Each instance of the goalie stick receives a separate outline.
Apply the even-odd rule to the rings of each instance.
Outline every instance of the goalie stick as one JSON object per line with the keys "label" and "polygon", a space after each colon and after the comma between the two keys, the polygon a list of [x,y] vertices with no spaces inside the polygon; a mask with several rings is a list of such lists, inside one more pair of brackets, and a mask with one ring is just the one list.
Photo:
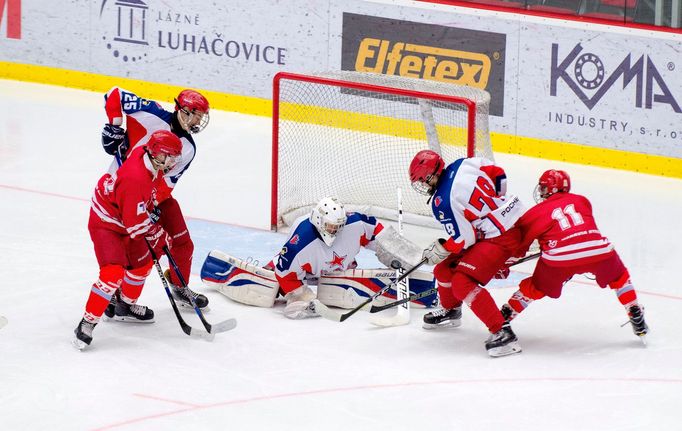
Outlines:
{"label": "goalie stick", "polygon": [[[376,326],[385,327],[399,326],[409,324],[410,320],[410,302],[408,301],[399,306],[395,314],[391,316],[375,315],[370,316],[370,323]],[[396,299],[402,300],[410,296],[410,292],[407,278],[403,278],[402,281],[396,284]],[[402,196],[402,192],[401,188],[397,188],[398,229],[398,233],[402,238],[403,234],[403,219]],[[404,273],[404,269],[401,267],[396,269],[396,278],[399,278]]]}
{"label": "goalie stick", "polygon": [[[237,324],[236,319],[232,318],[223,321],[213,325],[206,320],[201,310],[197,305],[191,293],[187,292],[186,295],[195,311],[208,333],[212,335],[216,333],[228,331],[235,328]],[[180,271],[176,263],[169,250],[168,246],[164,246],[163,250],[168,260],[170,265],[180,281],[182,288],[189,291],[188,285]],[[174,310],[177,310],[177,305],[174,300],[170,291],[167,286],[167,283],[164,283],[167,293],[171,299],[173,304]],[[152,251],[152,257],[155,257],[152,250],[150,246],[150,251]],[[160,265],[157,266],[157,271],[160,271]],[[159,273],[165,282],[162,272]]]}
{"label": "goalie stick", "polygon": [[[370,308],[369,313],[376,313],[393,307],[398,306],[406,302],[409,302],[417,300],[433,294],[437,293],[437,286],[431,289],[417,294],[413,294],[405,298],[386,304],[378,306],[374,305]],[[539,257],[541,253],[537,252],[522,258],[510,265],[512,266],[531,260],[535,259]]]}
{"label": "goalie stick", "polygon": [[[406,278],[420,267],[428,261],[425,257],[416,265],[402,274],[401,276],[394,281],[372,295],[360,305],[345,313],[341,313],[331,309],[317,300],[313,300],[312,303],[316,312],[326,319],[339,322],[343,322],[358,311],[368,305],[375,299],[383,294]],[[397,267],[401,264],[396,261],[394,266]]]}

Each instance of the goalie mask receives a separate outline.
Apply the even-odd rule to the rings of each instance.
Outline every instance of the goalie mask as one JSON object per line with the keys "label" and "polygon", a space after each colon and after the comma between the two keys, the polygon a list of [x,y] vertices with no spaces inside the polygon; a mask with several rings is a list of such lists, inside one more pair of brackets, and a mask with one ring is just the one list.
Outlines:
{"label": "goalie mask", "polygon": [[331,246],[339,233],[341,232],[347,221],[347,216],[342,203],[335,198],[328,197],[321,200],[312,211],[310,217],[311,223],[315,226],[321,237],[327,246]]}
{"label": "goalie mask", "polygon": [[178,96],[175,100],[176,105],[175,108],[177,119],[181,127],[189,133],[194,134],[201,132],[207,125],[209,121],[209,104],[206,98],[197,91],[187,89],[180,92]]}
{"label": "goalie mask", "polygon": [[546,199],[550,196],[556,193],[566,193],[570,191],[571,184],[569,175],[564,170],[546,170],[540,177],[538,183],[535,188],[533,195],[535,202],[540,202]]}
{"label": "goalie mask", "polygon": [[423,195],[429,196],[434,193],[439,178],[444,168],[444,162],[439,154],[431,150],[422,150],[415,155],[409,167],[409,173],[411,184],[414,190]]}

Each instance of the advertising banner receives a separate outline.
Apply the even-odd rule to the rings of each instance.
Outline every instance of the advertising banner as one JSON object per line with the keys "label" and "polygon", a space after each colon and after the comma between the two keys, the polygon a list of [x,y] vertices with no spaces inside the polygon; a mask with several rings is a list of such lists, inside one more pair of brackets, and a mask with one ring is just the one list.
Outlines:
{"label": "advertising banner", "polygon": [[591,146],[682,158],[682,62],[679,53],[682,49],[682,43],[615,33],[601,33],[577,29],[525,24],[521,32],[521,45],[529,48],[520,51],[519,101],[517,114],[517,134],[558,141],[573,142]]}
{"label": "advertising banner", "polygon": [[282,70],[302,72],[327,68],[327,3],[313,0],[290,0],[285,3],[274,1],[231,0],[227,2],[208,2],[197,0],[170,2],[159,0],[75,0],[70,2],[29,0],[8,0],[2,3],[11,13],[13,5],[21,4],[21,23],[11,16],[7,32],[16,35],[21,28],[21,39],[14,41],[0,36],[0,61],[36,64],[162,83],[194,87],[240,95],[270,98],[272,76]]}
{"label": "advertising banner", "polygon": [[403,76],[469,86],[487,90],[491,95],[490,114],[500,117],[504,114],[505,63],[506,35],[502,33],[486,32],[460,28],[350,13],[343,13],[341,68],[345,70]]}

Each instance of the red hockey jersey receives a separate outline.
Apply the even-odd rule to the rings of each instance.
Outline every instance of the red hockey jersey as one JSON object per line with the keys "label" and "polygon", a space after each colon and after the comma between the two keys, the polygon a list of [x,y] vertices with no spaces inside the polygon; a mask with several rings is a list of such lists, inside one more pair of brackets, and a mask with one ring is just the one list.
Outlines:
{"label": "red hockey jersey", "polygon": [[130,235],[133,239],[144,236],[150,228],[152,223],[148,213],[153,209],[156,192],[154,181],[158,182],[162,176],[153,168],[143,149],[139,148],[133,152],[122,166],[113,174],[108,173],[102,176],[98,182],[92,198],[91,208],[105,225],[112,230]]}
{"label": "red hockey jersey", "polygon": [[542,252],[541,257],[547,265],[560,266],[568,266],[579,265],[599,261],[608,257],[613,253],[613,247],[609,240],[602,235],[596,225],[589,200],[583,196],[570,193],[556,193],[527,211],[517,222],[516,226],[520,228],[523,234],[524,251],[537,238]]}

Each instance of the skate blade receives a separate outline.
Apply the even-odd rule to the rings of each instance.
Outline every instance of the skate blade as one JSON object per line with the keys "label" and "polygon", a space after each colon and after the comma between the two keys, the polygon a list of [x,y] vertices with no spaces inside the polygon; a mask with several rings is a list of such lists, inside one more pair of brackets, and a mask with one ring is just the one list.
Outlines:
{"label": "skate blade", "polygon": [[645,348],[646,346],[647,348],[647,341],[646,334],[641,334],[643,335],[639,335],[638,337]]}
{"label": "skate blade", "polygon": [[456,319],[458,320],[453,320],[443,323],[437,324],[433,324],[423,323],[422,328],[428,330],[432,330],[450,328],[456,328],[461,326],[461,319]]}
{"label": "skate blade", "polygon": [[131,323],[140,323],[145,324],[154,323],[155,321],[154,319],[144,320],[140,320],[133,317],[123,316],[114,316],[114,318],[109,320],[120,322]]}
{"label": "skate blade", "polygon": [[488,350],[489,356],[494,357],[501,357],[511,355],[516,353],[520,353],[522,350],[520,346],[516,340],[504,346],[499,347]]}
{"label": "skate blade", "polygon": [[72,345],[77,349],[80,351],[82,351],[86,349],[89,345],[86,343],[76,338],[72,340]]}

